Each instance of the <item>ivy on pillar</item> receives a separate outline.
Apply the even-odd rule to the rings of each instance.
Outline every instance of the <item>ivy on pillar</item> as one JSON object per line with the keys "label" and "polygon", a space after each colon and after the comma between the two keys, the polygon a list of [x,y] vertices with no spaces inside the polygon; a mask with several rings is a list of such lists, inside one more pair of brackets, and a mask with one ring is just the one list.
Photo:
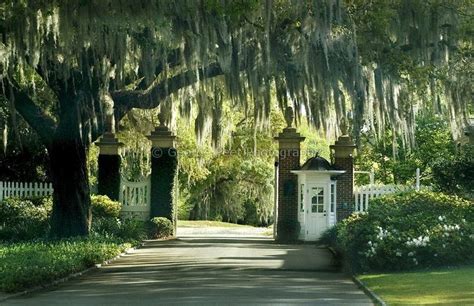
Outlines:
{"label": "ivy on pillar", "polygon": [[285,114],[285,119],[288,126],[274,139],[278,141],[279,148],[278,165],[278,191],[277,228],[276,236],[278,241],[292,241],[297,239],[300,228],[298,221],[298,205],[297,182],[297,176],[289,171],[294,170],[300,169],[300,144],[305,138],[300,135],[292,125],[294,117],[293,108],[287,107]]}
{"label": "ivy on pillar", "polygon": [[151,187],[150,196],[151,200],[150,217],[165,217],[172,221],[176,230],[177,216],[174,201],[174,193],[176,180],[178,160],[177,159],[177,151],[175,147],[175,137],[165,124],[165,119],[163,113],[159,113],[159,117],[160,125],[154,130],[148,138],[152,143],[152,147],[151,152],[152,156],[151,161]]}
{"label": "ivy on pillar", "polygon": [[354,197],[353,193],[354,181],[354,151],[356,147],[350,136],[346,134],[346,129],[342,128],[344,135],[340,136],[333,146],[332,144],[330,147],[334,154],[334,164],[338,169],[347,171],[337,178],[337,215],[336,217],[338,222],[348,217],[354,210]]}
{"label": "ivy on pillar", "polygon": [[99,148],[98,167],[98,194],[107,196],[114,201],[119,201],[120,185],[120,174],[121,158],[119,152],[120,148],[123,144],[116,138],[114,133],[110,132],[106,132],[96,144]]}

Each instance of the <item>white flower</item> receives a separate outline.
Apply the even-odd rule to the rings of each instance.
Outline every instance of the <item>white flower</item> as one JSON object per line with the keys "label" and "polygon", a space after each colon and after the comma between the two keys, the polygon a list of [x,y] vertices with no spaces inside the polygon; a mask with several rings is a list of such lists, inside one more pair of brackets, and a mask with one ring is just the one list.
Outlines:
{"label": "white flower", "polygon": [[388,230],[384,230],[383,228],[378,226],[377,229],[378,227],[378,231],[377,238],[378,240],[382,240],[386,237],[390,235],[389,231]]}
{"label": "white flower", "polygon": [[407,255],[410,257],[412,257],[414,254],[414,252],[409,252]]}
{"label": "white flower", "polygon": [[396,254],[396,256],[401,257],[402,255],[403,254],[399,251],[397,251]]}
{"label": "white flower", "polygon": [[420,236],[417,238],[415,238],[407,241],[406,244],[408,246],[422,247],[426,246],[429,242],[430,241],[429,236]]}

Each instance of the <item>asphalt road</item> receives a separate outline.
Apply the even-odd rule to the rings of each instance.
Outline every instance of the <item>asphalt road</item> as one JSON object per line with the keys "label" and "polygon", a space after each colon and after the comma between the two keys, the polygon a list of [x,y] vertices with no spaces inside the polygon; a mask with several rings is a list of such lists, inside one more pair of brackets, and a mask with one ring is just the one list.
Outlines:
{"label": "asphalt road", "polygon": [[180,238],[170,241],[150,241],[143,247],[133,251],[111,264],[49,290],[5,301],[2,305],[185,305],[291,305],[298,304],[321,305],[372,305],[370,299],[346,276],[335,269],[330,252],[310,244],[290,245],[280,245],[257,231],[253,233],[246,230],[219,229],[203,231],[187,229],[178,232]]}

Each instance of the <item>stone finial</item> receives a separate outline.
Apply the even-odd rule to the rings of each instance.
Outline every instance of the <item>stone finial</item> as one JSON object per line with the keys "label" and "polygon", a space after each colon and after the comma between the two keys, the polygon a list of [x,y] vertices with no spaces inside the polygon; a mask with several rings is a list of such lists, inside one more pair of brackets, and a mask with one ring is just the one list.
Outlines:
{"label": "stone finial", "polygon": [[285,120],[287,124],[287,127],[290,128],[292,127],[292,125],[294,118],[294,112],[292,107],[290,106],[288,106],[285,111]]}
{"label": "stone finial", "polygon": [[165,127],[166,125],[166,114],[162,111],[158,114],[158,118],[160,125],[160,127]]}
{"label": "stone finial", "polygon": [[347,135],[348,133],[348,124],[346,116],[345,118],[344,116],[341,120],[340,125],[339,125],[342,135]]}

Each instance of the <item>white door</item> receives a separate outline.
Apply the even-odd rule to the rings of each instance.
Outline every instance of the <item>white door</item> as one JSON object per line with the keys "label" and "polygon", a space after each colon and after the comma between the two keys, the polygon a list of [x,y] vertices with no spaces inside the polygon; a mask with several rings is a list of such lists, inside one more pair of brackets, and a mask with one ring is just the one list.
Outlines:
{"label": "white door", "polygon": [[320,185],[309,185],[309,189],[308,191],[309,195],[307,199],[307,208],[306,210],[307,216],[305,224],[306,232],[306,240],[314,241],[320,238],[321,234],[328,228],[327,221],[327,213],[328,201],[327,186],[322,184]]}

